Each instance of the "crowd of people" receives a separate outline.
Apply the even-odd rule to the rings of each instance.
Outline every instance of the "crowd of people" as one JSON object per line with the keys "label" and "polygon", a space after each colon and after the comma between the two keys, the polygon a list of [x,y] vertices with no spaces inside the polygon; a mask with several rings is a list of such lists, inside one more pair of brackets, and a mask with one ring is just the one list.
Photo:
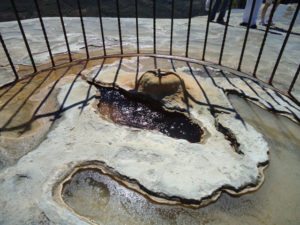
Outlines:
{"label": "crowd of people", "polygon": [[[249,22],[250,24],[250,28],[257,28],[256,22],[258,14],[258,12],[263,2],[262,0],[247,0],[245,9],[244,10],[242,23],[239,25],[244,26],[248,26]],[[220,9],[221,2],[221,0],[207,0],[207,6],[211,7],[210,21],[214,21],[218,10],[220,8],[219,14],[216,20],[216,22],[221,24],[225,24],[224,17],[230,0],[223,0],[221,8]],[[266,26],[267,25],[269,21],[266,21],[265,18],[266,13],[270,5],[275,2],[275,0],[266,0],[263,8],[261,14],[261,19],[260,24],[264,26]],[[275,10],[276,10],[280,3],[280,0],[276,0]],[[254,7],[253,10],[251,21],[250,22],[250,18],[252,6]],[[271,20],[270,22],[271,26],[275,24]]]}

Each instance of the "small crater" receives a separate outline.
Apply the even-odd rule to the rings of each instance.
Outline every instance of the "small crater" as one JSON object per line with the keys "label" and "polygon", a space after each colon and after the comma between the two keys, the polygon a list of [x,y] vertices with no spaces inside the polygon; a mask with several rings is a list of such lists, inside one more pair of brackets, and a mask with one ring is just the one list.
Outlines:
{"label": "small crater", "polygon": [[[132,190],[131,190],[120,184],[108,175],[104,174],[99,169],[82,168],[77,171],[63,184],[62,197],[65,203],[77,214],[91,220],[95,223],[100,224],[140,224],[144,222],[136,219],[147,212],[148,205],[151,204],[143,196]],[[149,222],[146,216],[145,221]],[[153,220],[153,216],[148,219]],[[153,207],[157,207],[154,204]]]}
{"label": "small crater", "polygon": [[200,142],[203,131],[200,126],[182,113],[165,111],[159,104],[145,99],[141,99],[130,95],[124,91],[112,89],[113,88],[106,88],[98,86],[100,93],[100,97],[98,107],[100,114],[118,124],[149,130],[156,130],[170,137],[178,139],[184,139],[192,143]]}
{"label": "small crater", "polygon": [[[110,192],[106,184],[100,181],[93,170],[88,170],[84,171],[80,171],[75,174],[70,181],[65,184],[62,192],[62,196],[64,200],[70,207],[74,209],[75,212],[80,212],[85,216],[90,216],[99,213],[102,209],[106,207],[110,200]],[[89,204],[82,205],[82,203],[88,202],[89,200]],[[82,208],[84,205],[84,209]]]}

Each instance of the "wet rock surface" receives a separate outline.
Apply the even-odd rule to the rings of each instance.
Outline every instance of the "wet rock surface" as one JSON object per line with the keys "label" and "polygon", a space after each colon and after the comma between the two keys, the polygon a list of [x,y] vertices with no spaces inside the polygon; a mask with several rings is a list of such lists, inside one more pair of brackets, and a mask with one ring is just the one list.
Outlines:
{"label": "wet rock surface", "polygon": [[84,216],[92,217],[90,216],[94,215],[98,215],[101,209],[106,207],[110,200],[111,191],[103,178],[96,173],[97,172],[92,170],[88,171],[83,171],[85,170],[77,172],[69,183],[64,185],[63,193],[62,193],[64,201],[70,206],[77,212],[82,211],[81,206],[77,208],[75,207],[80,205],[80,202],[84,202],[87,198],[94,201],[84,206],[86,212],[87,212]]}

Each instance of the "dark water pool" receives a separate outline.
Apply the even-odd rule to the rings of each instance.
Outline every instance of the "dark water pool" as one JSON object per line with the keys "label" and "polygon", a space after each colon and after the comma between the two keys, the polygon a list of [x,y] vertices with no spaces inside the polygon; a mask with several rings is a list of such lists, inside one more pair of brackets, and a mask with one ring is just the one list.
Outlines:
{"label": "dark water pool", "polygon": [[157,104],[144,100],[136,98],[128,94],[126,94],[121,91],[110,88],[98,87],[101,94],[98,107],[101,114],[118,124],[149,130],[156,130],[170,137],[180,139],[185,139],[188,141],[193,143],[200,142],[203,132],[200,126],[194,122],[191,121],[188,117],[181,113],[175,112],[169,112],[165,110]]}

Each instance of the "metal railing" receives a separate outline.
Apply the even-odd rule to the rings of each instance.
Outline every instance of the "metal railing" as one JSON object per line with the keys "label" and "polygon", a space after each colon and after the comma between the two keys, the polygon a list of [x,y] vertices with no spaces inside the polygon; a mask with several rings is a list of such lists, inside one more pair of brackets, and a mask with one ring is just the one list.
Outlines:
{"label": "metal railing", "polygon": [[[269,85],[273,85],[273,80],[282,56],[294,26],[299,11],[300,3],[299,0],[291,21],[270,76],[267,82]],[[25,32],[14,0],[10,0],[22,37],[32,65],[34,73],[38,72],[28,40]],[[270,13],[270,18],[265,30],[253,71],[251,75],[256,78],[257,71],[265,45],[267,37],[270,31],[271,23],[275,10],[275,6],[278,0],[275,0]],[[256,0],[253,0],[249,21],[246,30],[237,68],[231,68],[242,72],[241,67],[243,60],[245,60],[245,50],[248,42],[248,38],[250,31],[250,22],[253,16]],[[47,32],[45,28],[39,5],[38,0],[34,0],[34,3],[40,23],[47,48],[50,58],[52,67],[58,66],[55,63],[48,38]],[[233,0],[231,0],[228,7],[227,16],[223,34],[221,47],[218,59],[218,64],[223,66],[222,61],[228,33],[228,28],[232,10]],[[102,13],[103,7],[101,0],[95,0],[95,5],[97,5],[100,25],[102,44],[103,53],[100,57],[112,56],[107,54],[107,47],[105,41],[105,36]],[[60,4],[60,0],[56,0],[56,4],[65,41],[70,63],[73,61],[65,24]],[[135,54],[140,54],[141,52],[139,28],[139,15],[138,0],[134,0],[134,7],[136,36],[136,50]],[[169,55],[173,56],[173,41],[176,37],[174,35],[174,5],[177,0],[171,0],[170,9],[170,38]],[[90,55],[88,41],[86,35],[80,0],[76,0],[78,8],[86,55],[86,59],[90,59]],[[189,58],[189,50],[192,14],[193,4],[193,0],[189,0],[189,5],[187,31],[186,38],[185,57]],[[202,56],[199,60],[205,61],[206,54],[208,50],[207,43],[209,38],[210,18],[212,7],[212,1],[211,1],[208,12],[205,33]],[[157,48],[156,19],[156,7],[157,3],[156,0],[148,0],[152,1],[153,19],[153,55],[158,54]],[[118,33],[120,53],[122,55],[124,54],[122,37],[120,10],[120,4],[119,0],[116,0],[116,7],[118,27]],[[15,80],[19,79],[18,73],[4,41],[0,32],[0,40],[6,56],[9,63],[15,76]],[[297,69],[288,88],[282,91],[291,97],[291,93],[299,76],[300,64],[299,64]]]}

